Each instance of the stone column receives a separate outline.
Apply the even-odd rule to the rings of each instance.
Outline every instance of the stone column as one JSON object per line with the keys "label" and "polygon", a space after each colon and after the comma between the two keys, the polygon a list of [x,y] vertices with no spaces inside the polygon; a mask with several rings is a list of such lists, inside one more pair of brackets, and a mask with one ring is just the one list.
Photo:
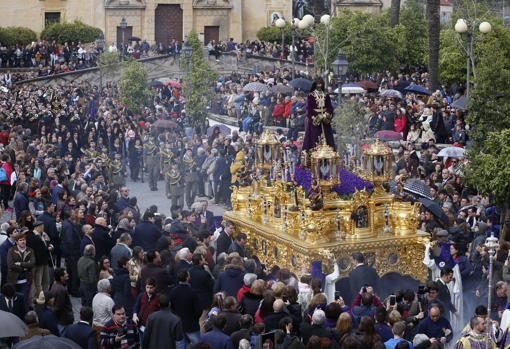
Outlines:
{"label": "stone column", "polygon": [[150,44],[155,44],[155,12],[157,4],[151,1],[147,1],[145,10],[143,26],[143,35],[145,39],[147,39]]}
{"label": "stone column", "polygon": [[229,27],[230,36],[234,38],[234,42],[235,41],[239,43],[244,41],[243,32],[243,0],[231,0],[233,8],[230,11],[230,23]]}
{"label": "stone column", "polygon": [[181,5],[181,7],[183,11],[183,41],[187,37],[190,32],[194,27],[193,9],[193,5],[192,1],[184,1]]}

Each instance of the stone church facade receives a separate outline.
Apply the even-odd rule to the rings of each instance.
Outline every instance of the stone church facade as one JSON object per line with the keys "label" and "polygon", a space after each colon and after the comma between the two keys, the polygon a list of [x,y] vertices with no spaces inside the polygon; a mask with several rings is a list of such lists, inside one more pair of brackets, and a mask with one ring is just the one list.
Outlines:
{"label": "stone church facade", "polygon": [[125,40],[132,36],[147,40],[151,43],[161,42],[167,44],[173,39],[182,41],[193,28],[205,42],[212,40],[226,40],[232,36],[236,42],[256,39],[256,33],[260,28],[270,24],[275,13],[291,19],[292,0],[15,0],[0,0],[1,26],[22,26],[30,28],[39,34],[49,23],[79,20],[102,29],[105,34],[106,44],[122,41],[121,19],[125,18],[128,26],[124,31]]}

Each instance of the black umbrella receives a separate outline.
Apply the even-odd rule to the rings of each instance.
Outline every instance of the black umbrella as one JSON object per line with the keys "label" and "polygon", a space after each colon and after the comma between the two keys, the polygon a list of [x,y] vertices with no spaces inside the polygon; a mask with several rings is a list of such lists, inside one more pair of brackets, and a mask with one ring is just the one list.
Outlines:
{"label": "black umbrella", "polygon": [[313,83],[312,81],[304,78],[297,78],[292,80],[288,83],[291,85],[297,90],[308,92],[310,91]]}
{"label": "black umbrella", "polygon": [[0,327],[0,338],[13,337],[20,337],[25,336],[27,331],[27,327],[23,321],[18,317],[12,313],[5,311],[0,310],[0,323],[2,324]]}
{"label": "black umbrella", "polygon": [[451,107],[456,109],[467,110],[468,108],[468,100],[466,96],[461,96],[461,97],[454,101],[453,102],[451,105]]}
{"label": "black umbrella", "polygon": [[424,183],[424,182],[418,179],[412,178],[410,178],[405,182],[404,187],[404,191],[417,195],[424,198],[431,199],[431,196],[430,187]]}
{"label": "black umbrella", "polygon": [[151,81],[149,86],[152,88],[160,88],[164,87],[163,83],[157,80],[152,80],[154,81]]}
{"label": "black umbrella", "polygon": [[133,41],[137,41],[135,42],[141,41],[141,39],[137,37],[133,36],[129,38],[128,37],[128,41],[132,42]]}
{"label": "black umbrella", "polygon": [[449,222],[448,216],[446,215],[440,206],[436,202],[426,198],[420,198],[419,200],[426,209],[430,212],[442,223],[446,226],[448,226]]}
{"label": "black umbrella", "polygon": [[52,335],[45,336],[34,336],[29,339],[21,341],[14,345],[13,349],[81,349],[81,346],[69,339]]}

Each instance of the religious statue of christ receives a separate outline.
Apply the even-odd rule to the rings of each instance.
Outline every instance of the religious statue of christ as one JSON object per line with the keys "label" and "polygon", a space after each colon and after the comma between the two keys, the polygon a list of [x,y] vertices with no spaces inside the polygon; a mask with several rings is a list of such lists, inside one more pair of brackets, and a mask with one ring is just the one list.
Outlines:
{"label": "religious statue of christ", "polygon": [[305,125],[305,133],[302,150],[307,151],[316,147],[320,141],[322,135],[325,139],[326,143],[334,149],[335,147],[333,133],[331,123],[333,116],[333,108],[330,97],[324,91],[324,81],[320,78],[316,78],[312,86],[311,91],[307,99],[307,117]]}

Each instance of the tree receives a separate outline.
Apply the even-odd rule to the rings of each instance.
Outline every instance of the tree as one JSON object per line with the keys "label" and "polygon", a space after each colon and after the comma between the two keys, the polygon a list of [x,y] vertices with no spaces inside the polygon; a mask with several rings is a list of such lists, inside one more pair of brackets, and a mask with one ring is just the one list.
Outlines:
{"label": "tree", "polygon": [[439,61],[440,39],[440,0],[427,0],[428,35],[429,39],[429,50],[428,71],[430,88],[433,90],[439,89],[440,85],[439,80]]}
{"label": "tree", "polygon": [[[349,63],[349,68],[351,72],[359,75],[373,73],[388,70],[392,71],[398,68],[399,63],[395,54],[391,54],[398,50],[397,46],[398,42],[396,32],[389,26],[389,17],[386,15],[377,15],[366,13],[347,11],[343,11],[336,17],[331,19],[330,47],[327,59],[327,66],[329,67],[336,57],[341,47]],[[322,25],[318,25],[315,30],[316,34],[316,41],[323,45],[325,38],[325,27]],[[323,69],[324,61],[321,50],[315,50],[315,57],[314,61],[318,69]]]}
{"label": "tree", "polygon": [[86,24],[77,20],[71,23],[54,23],[44,29],[41,33],[41,38],[48,41],[55,41],[62,44],[66,42],[75,42],[90,43],[95,41],[102,33],[101,29]]}
{"label": "tree", "polygon": [[7,27],[5,28],[0,28],[0,43],[7,46],[12,46],[18,44],[22,45],[26,45],[37,40],[37,36],[35,32],[29,28],[21,27]]}
{"label": "tree", "polygon": [[399,0],[391,0],[391,9],[390,7],[391,15],[391,27],[395,27],[399,24],[400,14],[400,9],[401,1]]}
{"label": "tree", "polygon": [[440,76],[442,82],[449,85],[462,83],[463,85],[466,81],[466,56],[459,44],[457,37],[458,34],[452,29],[443,29],[440,34],[440,45],[441,55],[439,60]]}
{"label": "tree", "polygon": [[415,0],[407,0],[402,8],[400,12],[400,23],[393,29],[396,33],[398,42],[397,58],[400,66],[415,67],[422,67],[426,66],[428,50],[428,43],[427,22],[424,16],[423,7]]}
{"label": "tree", "polygon": [[210,101],[214,96],[214,92],[211,87],[212,83],[217,79],[217,74],[211,70],[203,54],[203,46],[198,37],[197,32],[193,31],[188,36],[188,43],[192,48],[192,55],[189,64],[188,72],[183,81],[183,92],[187,99],[186,106],[186,110],[188,114],[196,124],[200,124],[204,122],[207,116],[207,107]]}
{"label": "tree", "polygon": [[353,145],[358,149],[360,149],[362,139],[366,137],[368,133],[368,116],[359,103],[351,100],[346,100],[337,107],[332,125],[335,132],[335,140],[338,152],[342,154],[347,151],[349,145]]}
{"label": "tree", "polygon": [[136,114],[140,113],[143,107],[147,105],[150,100],[151,93],[148,87],[148,74],[142,63],[134,60],[130,60],[123,63],[121,78],[118,83],[118,90],[121,103],[125,105],[130,114]]}
{"label": "tree", "polygon": [[111,52],[105,51],[98,56],[98,63],[101,73],[107,80],[109,77],[113,77],[120,67],[120,63],[119,56],[116,52]]}

